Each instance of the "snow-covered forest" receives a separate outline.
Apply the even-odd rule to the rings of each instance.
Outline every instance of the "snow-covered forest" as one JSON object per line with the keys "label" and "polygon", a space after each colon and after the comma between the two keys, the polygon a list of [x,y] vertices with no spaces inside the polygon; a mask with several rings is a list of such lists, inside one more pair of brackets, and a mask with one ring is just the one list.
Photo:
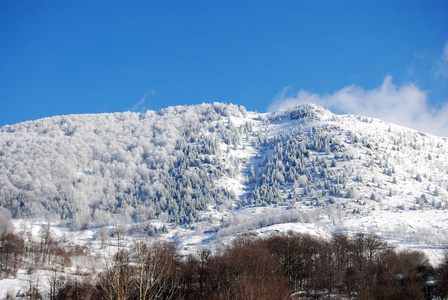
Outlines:
{"label": "snow-covered forest", "polygon": [[156,112],[58,116],[2,127],[0,131],[0,206],[19,224],[20,220],[52,224],[71,231],[75,237],[77,231],[92,235],[84,240],[95,239],[121,224],[127,236],[152,238],[156,236],[175,243],[183,254],[194,253],[203,247],[214,249],[223,243],[228,245],[234,237],[246,232],[262,236],[292,230],[330,238],[335,234],[375,234],[401,249],[415,249],[424,251],[434,265],[443,260],[443,249],[448,243],[448,142],[446,138],[433,136],[379,120],[356,115],[336,115],[316,105],[308,104],[270,114],[250,113],[242,106],[214,103],[191,106],[170,107]]}
{"label": "snow-covered forest", "polygon": [[69,219],[75,229],[109,224],[116,213],[131,221],[140,222],[154,219],[188,225],[198,220],[198,211],[203,210],[209,205],[228,205],[236,200],[233,192],[216,184],[224,174],[234,174],[238,166],[223,165],[221,159],[222,143],[231,147],[238,147],[241,136],[250,132],[250,124],[236,128],[227,120],[230,116],[243,117],[246,113],[244,108],[220,104],[188,107],[171,107],[158,112],[149,111],[145,114],[127,113],[87,115],[59,116],[2,128],[0,138],[0,204],[11,211],[15,218],[27,217],[44,218],[54,221]]}
{"label": "snow-covered forest", "polygon": [[[45,218],[52,221],[69,219],[75,229],[109,224],[115,214],[123,215],[130,223],[154,219],[179,224],[190,225],[199,220],[199,212],[210,206],[227,208],[248,206],[282,204],[292,208],[297,201],[318,206],[363,204],[372,201],[384,204],[391,202],[397,207],[413,209],[430,206],[440,209],[447,208],[448,169],[446,139],[430,136],[360,116],[336,116],[316,106],[307,105],[269,115],[248,113],[243,107],[216,103],[185,107],[171,107],[158,112],[60,116],[3,127],[0,132],[0,203],[16,218],[24,217]],[[404,198],[399,187],[408,183],[425,186],[421,194],[413,195],[415,202]],[[234,190],[221,183],[226,178],[242,178],[243,191]],[[365,131],[358,125],[365,123],[370,130]],[[243,159],[240,152],[250,152]]]}
{"label": "snow-covered forest", "polygon": [[[0,128],[0,205],[9,210],[14,218],[32,218],[70,225],[74,230],[113,225],[116,220],[130,224],[138,224],[139,229],[151,234],[155,229],[154,224],[173,224],[192,229],[204,221],[222,220],[228,223],[232,221],[232,215],[261,207],[277,208],[269,213],[286,216],[285,222],[309,219],[310,212],[315,215],[326,214],[333,224],[333,230],[353,230],[344,226],[344,218],[369,217],[380,211],[393,214],[415,212],[427,214],[437,211],[445,212],[448,207],[448,143],[446,138],[432,136],[378,120],[355,115],[337,116],[319,106],[309,104],[271,114],[248,113],[243,107],[218,103],[193,106],[170,107],[157,112],[58,116]],[[420,236],[447,236],[446,225],[435,228],[414,229]],[[392,224],[387,228],[379,228],[386,235],[408,228],[391,228]],[[282,209],[295,210],[300,216],[284,213]]]}

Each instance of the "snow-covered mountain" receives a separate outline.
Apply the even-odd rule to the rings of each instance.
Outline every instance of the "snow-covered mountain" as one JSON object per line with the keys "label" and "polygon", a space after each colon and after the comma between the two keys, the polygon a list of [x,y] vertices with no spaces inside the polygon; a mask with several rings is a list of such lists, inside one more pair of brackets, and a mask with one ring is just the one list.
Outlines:
{"label": "snow-covered mountain", "polygon": [[151,235],[158,231],[174,239],[185,249],[212,244],[245,231],[263,233],[292,230],[309,232],[325,236],[335,232],[372,232],[397,245],[422,249],[436,259],[440,249],[448,243],[448,142],[446,138],[433,136],[382,121],[357,115],[336,115],[316,105],[309,104],[270,114],[247,112],[244,107],[216,103],[193,106],[170,107],[157,112],[59,116],[2,127],[0,131],[0,205],[10,210],[15,218],[45,219],[70,224],[73,229],[96,228],[114,224],[119,220],[128,226],[131,232],[143,232]]}

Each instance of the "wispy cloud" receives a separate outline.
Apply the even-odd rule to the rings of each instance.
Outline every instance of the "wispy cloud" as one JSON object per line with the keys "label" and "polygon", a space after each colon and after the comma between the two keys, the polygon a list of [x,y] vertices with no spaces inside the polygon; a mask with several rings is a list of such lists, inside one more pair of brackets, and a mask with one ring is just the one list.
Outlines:
{"label": "wispy cloud", "polygon": [[448,77],[448,41],[446,41],[441,55],[437,61],[437,65],[435,73],[436,77]]}
{"label": "wispy cloud", "polygon": [[370,90],[366,90],[361,87],[354,85],[347,86],[331,94],[322,95],[314,94],[301,90],[294,96],[287,96],[289,88],[283,89],[269,107],[267,111],[274,111],[310,102],[320,105],[336,113],[358,113],[366,116],[378,118],[397,124],[441,136],[448,136],[448,103],[446,103],[438,110],[431,108],[428,104],[427,93],[419,89],[416,85],[409,83],[399,86],[393,85],[391,76],[386,76],[381,86]]}
{"label": "wispy cloud", "polygon": [[154,90],[150,90],[152,91],[145,93],[141,99],[133,106],[129,109],[130,111],[137,112],[145,112],[149,107],[149,103],[148,105],[147,101],[150,97],[156,93]]}

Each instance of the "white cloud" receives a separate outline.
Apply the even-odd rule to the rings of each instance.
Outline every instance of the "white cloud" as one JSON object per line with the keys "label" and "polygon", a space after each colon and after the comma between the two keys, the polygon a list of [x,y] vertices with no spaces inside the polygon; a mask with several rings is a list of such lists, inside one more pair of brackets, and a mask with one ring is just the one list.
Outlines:
{"label": "white cloud", "polygon": [[446,103],[438,110],[429,107],[426,92],[421,90],[411,82],[400,86],[393,85],[391,76],[386,76],[381,86],[377,88],[369,90],[353,85],[345,87],[331,94],[322,95],[309,93],[301,89],[295,96],[287,96],[288,88],[283,89],[269,107],[267,111],[274,111],[311,102],[327,108],[336,113],[358,113],[365,116],[379,118],[397,124],[441,136],[448,136],[448,103]]}

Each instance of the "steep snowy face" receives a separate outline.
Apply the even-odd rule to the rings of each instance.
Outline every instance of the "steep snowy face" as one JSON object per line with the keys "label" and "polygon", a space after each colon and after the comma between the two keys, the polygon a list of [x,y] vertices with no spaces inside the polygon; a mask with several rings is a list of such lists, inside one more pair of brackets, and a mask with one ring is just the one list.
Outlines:
{"label": "steep snowy face", "polygon": [[144,224],[152,222],[175,223],[187,227],[207,228],[219,224],[221,234],[285,223],[318,224],[323,231],[374,231],[390,237],[399,231],[402,236],[436,239],[446,236],[448,199],[448,143],[446,139],[429,135],[378,120],[355,115],[335,115],[319,106],[308,104],[269,114],[248,113],[243,107],[216,103],[185,107],[170,107],[157,112],[61,116],[0,128],[0,205],[9,209],[15,217],[24,216],[45,217],[49,219],[70,219],[75,228],[108,224],[118,215],[129,223]]}

